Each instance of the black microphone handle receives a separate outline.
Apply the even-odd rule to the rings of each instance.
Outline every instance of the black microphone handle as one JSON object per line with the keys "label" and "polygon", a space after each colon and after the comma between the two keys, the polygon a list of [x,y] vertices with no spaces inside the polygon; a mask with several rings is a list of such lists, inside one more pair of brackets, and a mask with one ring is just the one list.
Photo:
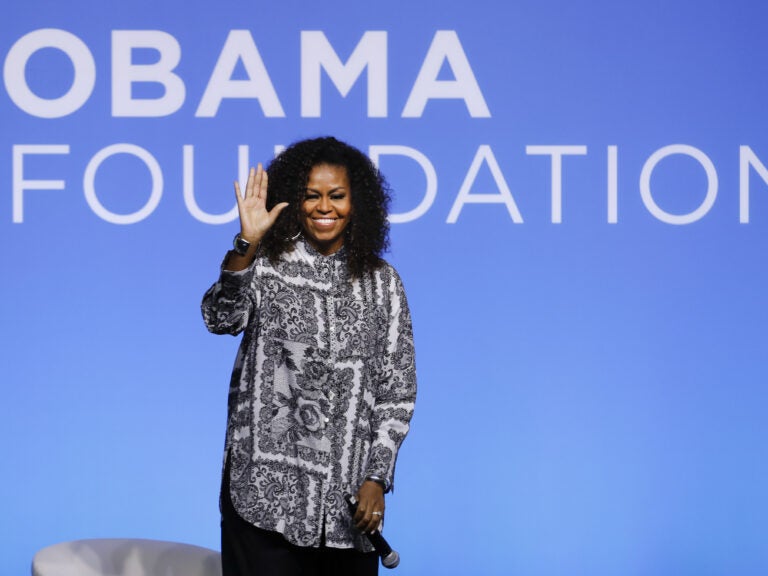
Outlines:
{"label": "black microphone handle", "polygon": [[382,565],[388,568],[395,568],[399,563],[399,554],[391,548],[378,529],[373,531],[373,532],[365,534],[368,539],[374,547],[381,559]]}
{"label": "black microphone handle", "polygon": [[[387,568],[395,568],[399,563],[400,559],[398,553],[392,549],[378,529],[368,533],[364,533],[380,557],[383,566]],[[353,516],[357,508],[357,502],[352,496],[344,495]]]}

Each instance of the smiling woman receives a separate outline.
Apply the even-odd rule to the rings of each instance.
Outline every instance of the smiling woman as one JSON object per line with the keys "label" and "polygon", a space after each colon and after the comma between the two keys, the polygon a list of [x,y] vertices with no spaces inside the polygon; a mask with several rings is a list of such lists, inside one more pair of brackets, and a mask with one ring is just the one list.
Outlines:
{"label": "smiling woman", "polygon": [[[235,183],[241,230],[225,260],[219,279],[204,295],[202,310],[208,329],[215,333],[244,334],[231,379],[222,494],[222,559],[224,576],[263,574],[326,576],[342,574],[376,575],[377,558],[365,534],[381,527],[385,509],[385,494],[391,489],[398,450],[408,431],[416,394],[413,336],[405,294],[397,272],[381,258],[388,236],[387,207],[390,195],[378,170],[362,152],[331,137],[296,142],[275,158],[266,172],[261,166],[251,170],[244,195]],[[359,503],[353,517],[345,502],[345,497],[354,495]]]}

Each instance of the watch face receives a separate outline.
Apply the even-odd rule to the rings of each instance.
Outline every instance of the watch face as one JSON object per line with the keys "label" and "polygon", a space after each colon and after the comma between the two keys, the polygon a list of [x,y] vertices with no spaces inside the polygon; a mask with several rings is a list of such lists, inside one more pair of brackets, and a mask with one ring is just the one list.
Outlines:
{"label": "watch face", "polygon": [[239,234],[234,238],[234,247],[235,251],[240,255],[245,255],[248,250],[250,246],[249,242],[241,238]]}

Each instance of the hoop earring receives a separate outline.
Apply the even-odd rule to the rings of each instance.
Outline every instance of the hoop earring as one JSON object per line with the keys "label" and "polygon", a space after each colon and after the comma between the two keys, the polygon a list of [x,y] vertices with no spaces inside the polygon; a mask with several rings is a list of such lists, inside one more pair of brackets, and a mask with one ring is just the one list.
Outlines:
{"label": "hoop earring", "polygon": [[300,228],[299,231],[293,236],[288,239],[290,241],[294,241],[298,239],[301,235],[302,231]]}

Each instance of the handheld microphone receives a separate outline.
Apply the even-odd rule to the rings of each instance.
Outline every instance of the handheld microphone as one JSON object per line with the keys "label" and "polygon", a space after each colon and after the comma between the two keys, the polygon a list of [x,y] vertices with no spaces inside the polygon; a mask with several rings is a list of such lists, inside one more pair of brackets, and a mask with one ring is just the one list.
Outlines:
{"label": "handheld microphone", "polygon": [[[399,565],[400,558],[398,552],[393,550],[381,534],[378,529],[370,533],[365,533],[365,535],[373,546],[379,556],[380,556],[382,565],[387,568],[394,568]],[[354,515],[357,509],[357,502],[355,498],[349,495],[345,495],[345,498],[352,514]]]}

